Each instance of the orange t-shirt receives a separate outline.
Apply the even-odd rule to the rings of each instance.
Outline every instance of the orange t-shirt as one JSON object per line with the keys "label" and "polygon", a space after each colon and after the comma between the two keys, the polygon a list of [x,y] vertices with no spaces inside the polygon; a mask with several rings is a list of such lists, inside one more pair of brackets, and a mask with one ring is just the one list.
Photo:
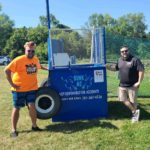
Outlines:
{"label": "orange t-shirt", "polygon": [[32,59],[27,58],[27,57],[25,54],[14,59],[6,68],[7,69],[11,70],[12,74],[13,72],[12,79],[13,83],[20,86],[19,90],[18,88],[17,90],[12,87],[11,88],[12,91],[23,92],[29,91],[36,90],[38,89],[37,74],[38,69],[42,68],[41,67],[40,63],[38,58],[34,56]]}

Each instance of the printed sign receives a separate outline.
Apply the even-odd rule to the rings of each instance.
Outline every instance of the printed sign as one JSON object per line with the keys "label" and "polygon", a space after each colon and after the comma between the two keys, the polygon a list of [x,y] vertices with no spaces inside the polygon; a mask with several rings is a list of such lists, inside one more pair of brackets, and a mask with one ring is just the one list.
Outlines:
{"label": "printed sign", "polygon": [[59,94],[62,98],[61,97],[62,101],[71,100],[95,100],[102,99],[102,95],[100,95],[100,93],[99,89],[94,89],[96,90],[92,90],[80,91],[76,91],[64,92],[60,92]]}
{"label": "printed sign", "polygon": [[103,70],[94,70],[94,81],[95,83],[100,82],[104,82],[104,75]]}

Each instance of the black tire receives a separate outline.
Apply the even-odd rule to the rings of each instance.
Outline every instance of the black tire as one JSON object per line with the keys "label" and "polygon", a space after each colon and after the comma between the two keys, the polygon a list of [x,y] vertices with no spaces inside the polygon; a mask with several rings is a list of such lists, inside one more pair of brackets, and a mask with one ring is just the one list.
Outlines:
{"label": "black tire", "polygon": [[35,101],[35,105],[37,113],[37,118],[40,119],[48,119],[52,117],[57,114],[60,109],[61,105],[61,102],[59,94],[54,90],[46,87],[42,87],[38,89],[37,96]]}
{"label": "black tire", "polygon": [[48,79],[45,79],[41,82],[40,87],[48,87]]}

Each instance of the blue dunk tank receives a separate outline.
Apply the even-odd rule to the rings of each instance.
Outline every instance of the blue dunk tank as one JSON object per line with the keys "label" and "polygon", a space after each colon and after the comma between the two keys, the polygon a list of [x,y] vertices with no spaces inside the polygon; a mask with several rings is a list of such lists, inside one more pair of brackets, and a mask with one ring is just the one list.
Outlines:
{"label": "blue dunk tank", "polygon": [[[72,64],[69,62],[64,65],[66,66],[58,66],[53,64],[50,69],[48,79],[44,81],[39,90],[37,94],[36,105],[37,115],[39,119],[47,119],[52,118],[52,122],[62,122],[78,120],[87,119],[91,119],[103,117],[108,117],[107,95],[107,91],[106,72],[104,54],[105,56],[105,46],[104,41],[105,33],[105,28],[95,29],[93,31],[92,37],[91,60],[91,64],[81,64],[83,65],[76,64]],[[60,55],[60,62],[63,55]],[[66,56],[65,60],[68,58]],[[56,63],[58,62],[53,61]]]}
{"label": "blue dunk tank", "polygon": [[53,121],[70,121],[82,119],[91,119],[101,117],[106,117],[107,115],[107,104],[106,75],[106,71],[104,66],[100,65],[96,64],[98,65],[84,65],[80,66],[78,65],[73,67],[67,68],[54,69],[51,78],[51,82],[52,80],[51,86],[57,91],[58,91],[61,98],[62,105],[60,111],[54,116],[52,118]]}
{"label": "blue dunk tank", "polygon": [[[48,44],[49,70],[48,79],[43,82],[37,93],[36,104],[35,102],[37,113],[37,117],[40,119],[47,119],[52,118],[52,122],[64,122],[87,119],[85,120],[91,119],[107,117],[108,115],[107,92],[106,70],[105,65],[105,59],[106,61],[105,52],[105,28],[93,29],[92,33],[91,60],[90,64],[80,64],[82,65],[76,64],[68,63],[64,65],[57,65],[54,59],[53,52],[52,44],[50,36],[50,19],[48,15],[48,27],[49,31]],[[48,0],[47,1],[47,14],[49,14],[49,9]],[[62,57],[60,57],[60,64]],[[65,60],[68,58],[66,56]]]}

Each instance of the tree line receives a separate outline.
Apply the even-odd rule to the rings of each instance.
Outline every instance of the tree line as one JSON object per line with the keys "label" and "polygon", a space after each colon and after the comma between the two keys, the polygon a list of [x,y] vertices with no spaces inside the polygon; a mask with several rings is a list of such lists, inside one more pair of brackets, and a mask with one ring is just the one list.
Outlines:
{"label": "tree line", "polygon": [[[60,22],[53,14],[50,14],[51,20],[51,39],[61,39],[63,42],[63,46],[66,53],[67,51],[70,55],[74,55],[78,58],[89,58],[91,49],[91,30],[93,27],[97,28],[101,27],[105,27],[106,31],[106,47],[107,57],[111,58],[112,57],[117,57],[118,51],[121,45],[128,45],[135,54],[141,56],[146,59],[150,57],[150,32],[147,32],[147,26],[145,22],[145,17],[143,13],[130,13],[120,17],[116,19],[112,17],[108,14],[99,14],[95,13],[90,16],[87,21],[83,26],[80,31],[74,30]],[[48,33],[47,24],[47,20],[45,16],[39,16],[39,24],[35,27],[26,27],[16,28],[15,23],[9,16],[2,12],[2,8],[0,4],[0,55],[9,55],[12,59],[19,55],[23,54],[24,50],[23,46],[26,41],[32,40],[36,42],[37,46],[36,53],[41,60],[47,60],[47,41]]]}

